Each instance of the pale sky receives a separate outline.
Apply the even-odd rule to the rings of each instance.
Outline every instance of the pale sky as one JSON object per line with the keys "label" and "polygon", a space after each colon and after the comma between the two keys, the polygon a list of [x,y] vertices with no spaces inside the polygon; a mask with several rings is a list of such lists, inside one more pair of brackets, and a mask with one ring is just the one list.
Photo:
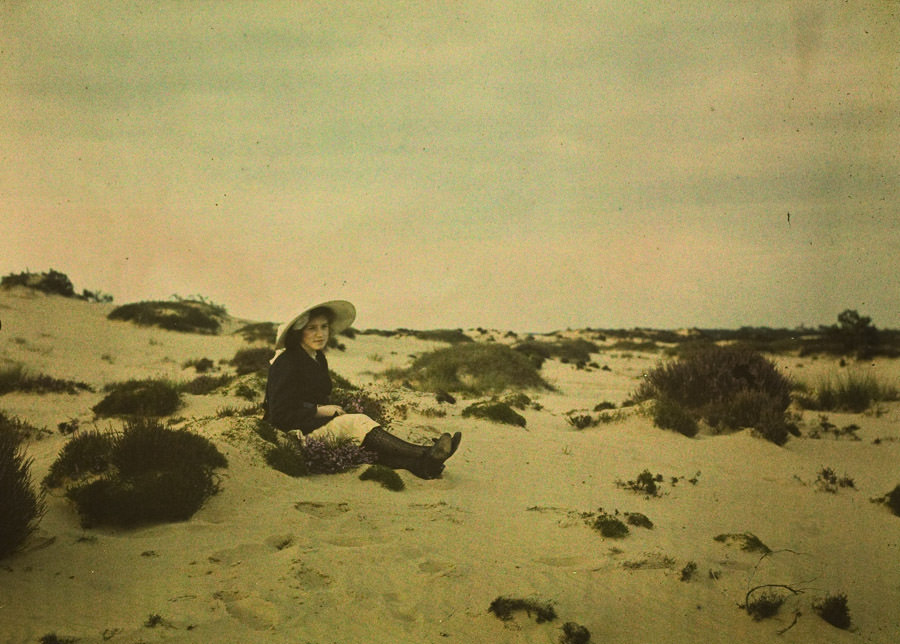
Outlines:
{"label": "pale sky", "polygon": [[81,288],[110,292],[118,303],[201,294],[245,318],[279,321],[318,299],[347,298],[358,306],[357,328],[493,328],[538,332],[573,327],[721,327],[831,324],[846,307],[871,316],[878,327],[900,326],[900,1],[742,1],[463,2],[35,1],[0,0],[0,273],[60,269]]}

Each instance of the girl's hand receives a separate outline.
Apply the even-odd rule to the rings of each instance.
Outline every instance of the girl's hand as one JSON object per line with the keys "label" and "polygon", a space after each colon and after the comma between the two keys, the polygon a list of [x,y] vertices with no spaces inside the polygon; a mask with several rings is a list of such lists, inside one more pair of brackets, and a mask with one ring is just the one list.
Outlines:
{"label": "girl's hand", "polygon": [[340,415],[344,415],[346,412],[340,406],[336,405],[322,405],[317,407],[316,415],[319,417],[332,417]]}

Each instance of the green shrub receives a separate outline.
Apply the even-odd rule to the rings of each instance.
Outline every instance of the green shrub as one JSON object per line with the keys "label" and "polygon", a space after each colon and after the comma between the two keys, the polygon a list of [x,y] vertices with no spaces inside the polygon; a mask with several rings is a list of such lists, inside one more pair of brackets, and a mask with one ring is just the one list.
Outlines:
{"label": "green shrub", "polygon": [[543,602],[533,599],[528,599],[499,596],[490,603],[488,611],[492,613],[498,618],[503,621],[510,621],[513,617],[513,613],[520,611],[525,611],[529,617],[533,616],[538,623],[553,621],[557,618],[557,614],[553,605],[548,602]]}
{"label": "green shrub", "polygon": [[736,544],[744,551],[749,552],[758,552],[764,554],[769,554],[773,551],[766,545],[755,535],[746,531],[745,533],[735,533],[721,534],[714,537],[715,541],[723,543],[727,545]]}
{"label": "green shrub", "polygon": [[604,537],[616,539],[625,537],[629,535],[630,531],[626,524],[615,516],[602,512],[594,518],[592,525],[594,529],[599,531]]}
{"label": "green shrub", "polygon": [[851,619],[846,594],[839,593],[834,595],[828,594],[823,598],[814,603],[813,608],[820,617],[830,624],[838,628],[846,630],[850,628],[851,624]]}
{"label": "green shrub", "polygon": [[111,457],[115,440],[114,433],[95,430],[89,430],[75,435],[65,444],[57,457],[51,465],[43,483],[47,487],[54,488],[59,487],[68,479],[77,480],[109,471],[112,465]]}
{"label": "green shrub", "polygon": [[235,367],[238,375],[244,375],[254,373],[266,373],[270,365],[270,361],[274,354],[273,349],[262,347],[264,348],[250,348],[238,350],[233,358],[231,359],[230,364]]}
{"label": "green shrub", "polygon": [[419,356],[408,369],[393,369],[385,373],[388,377],[399,380],[408,380],[419,389],[435,393],[440,391],[469,393],[477,395],[519,388],[550,388],[527,357],[503,344],[495,343],[461,343],[450,347],[436,350]]}
{"label": "green shrub", "polygon": [[277,444],[266,452],[265,457],[266,463],[272,468],[289,476],[296,477],[308,476],[311,473],[302,452],[298,449],[286,444]]}
{"label": "green shrub", "polygon": [[393,418],[393,414],[390,408],[388,399],[383,396],[379,396],[364,389],[350,385],[350,388],[334,387],[329,398],[331,403],[340,406],[348,413],[354,413],[365,414],[377,422],[384,428],[389,427]]}
{"label": "green shrub", "polygon": [[566,622],[562,628],[562,634],[559,640],[560,644],[589,644],[591,637],[589,630],[585,627],[575,622]]}
{"label": "green shrub", "polygon": [[461,329],[447,330],[449,329],[438,329],[436,330],[412,331],[408,332],[416,338],[426,341],[443,342],[453,344],[473,342],[473,339],[465,334]]}
{"label": "green shrub", "polygon": [[748,597],[744,607],[747,612],[755,621],[760,621],[775,616],[785,601],[785,594],[770,590],[768,590],[755,596],[752,600]]}
{"label": "green shrub", "polygon": [[600,351],[600,347],[593,342],[579,338],[577,339],[559,339],[552,342],[533,340],[526,340],[515,345],[514,350],[526,355],[536,367],[540,368],[544,361],[551,358],[555,358],[565,363],[581,364],[583,365],[589,362],[592,354]]}
{"label": "green shrub", "polygon": [[855,371],[849,371],[845,373],[824,377],[818,381],[812,394],[800,395],[796,399],[803,408],[821,411],[844,411],[858,413],[865,411],[878,402],[897,401],[900,397],[897,388],[880,382],[874,375]]}
{"label": "green shrub", "polygon": [[[789,430],[785,413],[790,402],[791,384],[777,369],[774,364],[751,349],[739,346],[718,347],[714,345],[706,347],[676,361],[661,364],[649,372],[633,396],[636,401],[652,399],[669,401],[678,405],[696,419],[704,419],[711,425],[721,430],[729,430],[751,427],[776,444],[783,444]],[[690,426],[675,413],[675,420],[663,416],[667,421],[690,430]]]}
{"label": "green shrub", "polygon": [[211,393],[216,390],[229,384],[234,380],[234,377],[228,374],[224,374],[219,376],[201,375],[190,381],[178,384],[178,391],[194,395],[206,395]]}
{"label": "green shrub", "polygon": [[627,512],[625,513],[627,524],[648,529],[653,529],[654,525],[652,521],[644,514],[635,512]]}
{"label": "green shrub", "polygon": [[24,272],[17,274],[11,274],[4,276],[0,282],[0,287],[7,289],[17,286],[21,286],[46,293],[60,295],[66,297],[75,297],[73,284],[66,275],[51,268],[48,273],[38,273]]}
{"label": "green shrub", "polygon": [[269,344],[274,345],[276,339],[277,329],[277,324],[270,322],[255,323],[248,324],[238,329],[233,333],[242,335],[245,341],[249,343],[263,341]]}
{"label": "green shrub", "polygon": [[33,375],[28,373],[24,366],[19,363],[0,369],[0,396],[14,391],[39,394],[50,393],[63,393],[74,395],[82,391],[94,391],[91,386],[83,382],[58,379],[42,374]]}
{"label": "green shrub", "polygon": [[371,480],[379,482],[382,486],[393,491],[401,491],[405,488],[405,484],[399,474],[394,470],[388,467],[376,464],[369,467],[360,474],[360,480]]}
{"label": "green shrub", "polygon": [[507,403],[499,401],[481,401],[473,404],[463,409],[462,416],[480,418],[500,423],[524,427],[526,426],[526,419],[510,407]]}
{"label": "green shrub", "polygon": [[223,308],[205,301],[186,300],[176,301],[147,301],[123,305],[116,308],[107,316],[111,320],[129,321],[141,326],[153,326],[172,331],[206,334],[218,334],[221,329],[221,322],[226,316]]}
{"label": "green shrub", "polygon": [[[213,469],[227,467],[227,460],[208,439],[188,431],[165,428],[152,418],[136,418],[127,422],[123,432],[106,441],[100,437],[70,450],[64,449],[50,470],[55,482],[62,481],[62,474],[78,476],[78,480],[67,489],[66,496],[73,501],[85,525],[103,524],[127,527],[147,523],[187,520],[219,489],[213,475]],[[100,478],[89,475],[98,463],[104,468]],[[108,446],[109,452],[104,456],[96,453],[104,444]]]}
{"label": "green shrub", "polygon": [[328,434],[324,436],[305,436],[302,441],[292,439],[290,443],[281,442],[266,453],[266,461],[274,469],[295,477],[316,474],[331,474],[340,473],[374,461],[374,455],[361,447],[357,440],[347,437]]}
{"label": "green shrub", "polygon": [[21,437],[18,426],[9,423],[6,415],[0,415],[0,558],[4,558],[19,549],[24,542],[36,529],[39,521],[45,510],[43,494],[35,491],[32,485],[31,472],[32,459],[26,458],[21,448]]}
{"label": "green shrub", "polygon": [[665,478],[660,474],[653,475],[649,470],[645,469],[633,480],[629,480],[625,482],[617,481],[616,485],[621,488],[627,489],[640,494],[644,494],[651,497],[660,496],[659,485]]}
{"label": "green shrub", "polygon": [[147,379],[149,380],[132,380],[107,386],[108,394],[91,409],[99,416],[167,416],[175,412],[182,404],[179,388],[169,381]]}
{"label": "green shrub", "polygon": [[664,397],[655,401],[653,405],[653,421],[659,428],[677,431],[685,436],[692,437],[698,433],[699,429],[698,422],[694,416],[682,405],[668,398]]}

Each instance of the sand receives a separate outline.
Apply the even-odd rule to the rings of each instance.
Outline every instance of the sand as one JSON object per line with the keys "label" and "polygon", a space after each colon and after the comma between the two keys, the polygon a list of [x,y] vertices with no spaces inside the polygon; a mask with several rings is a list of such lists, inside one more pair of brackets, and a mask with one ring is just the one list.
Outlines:
{"label": "sand", "polygon": [[[551,359],[542,369],[556,392],[530,392],[542,409],[525,409],[526,429],[461,417],[468,400],[442,405],[429,396],[391,385],[374,375],[390,366],[407,364],[411,355],[444,345],[402,336],[359,335],[329,355],[332,369],[350,380],[395,397],[408,411],[391,429],[415,440],[461,430],[464,440],[441,480],[423,481],[401,471],[407,489],[397,493],[358,478],[359,471],[295,479],[268,468],[248,418],[217,418],[217,409],[248,404],[232,394],[188,397],[174,424],[208,436],[229,459],[218,493],[190,521],[131,529],[83,529],[71,504],[56,491],[47,498],[47,512],[23,551],[0,561],[0,642],[34,642],[51,633],[83,642],[298,642],[302,643],[557,642],[568,620],[589,628],[593,642],[888,642],[900,639],[900,519],[872,500],[900,484],[900,404],[881,404],[879,414],[827,414],[837,427],[857,423],[859,440],[808,437],[820,414],[803,412],[803,436],[778,447],[747,432],[690,438],[658,429],[635,408],[621,421],[578,431],[565,419],[571,409],[591,410],[600,401],[622,402],[661,355],[602,351],[593,358],[606,369],[583,370]],[[22,362],[31,371],[90,383],[97,393],[33,395],[14,392],[0,397],[0,409],[50,431],[26,444],[35,480],[41,480],[67,438],[56,431],[57,423],[77,418],[82,428],[115,426],[115,421],[95,420],[90,410],[105,383],[152,376],[188,379],[195,373],[181,364],[193,358],[229,359],[247,343],[230,332],[244,323],[233,319],[221,336],[182,334],[106,320],[112,304],[88,303],[16,289],[0,292],[0,366]],[[797,590],[773,619],[754,621],[740,608],[749,587],[783,583]],[[646,514],[654,528],[633,528],[626,539],[606,539],[581,516],[599,510]],[[541,624],[523,612],[504,622],[487,611],[498,595],[552,602],[559,619]],[[810,607],[817,598],[839,592],[847,594],[853,630],[841,631],[820,619]],[[830,358],[773,357],[788,375],[806,381],[841,368]],[[661,497],[649,498],[619,486],[646,470],[664,475]],[[719,534],[752,532],[775,552],[765,557],[713,539]],[[853,478],[856,487],[828,494],[816,486],[817,473],[826,466]],[[874,370],[882,380],[900,386],[900,362],[881,360],[856,367]],[[692,561],[697,571],[685,581],[683,571]],[[435,407],[447,411],[443,418],[426,414]]]}

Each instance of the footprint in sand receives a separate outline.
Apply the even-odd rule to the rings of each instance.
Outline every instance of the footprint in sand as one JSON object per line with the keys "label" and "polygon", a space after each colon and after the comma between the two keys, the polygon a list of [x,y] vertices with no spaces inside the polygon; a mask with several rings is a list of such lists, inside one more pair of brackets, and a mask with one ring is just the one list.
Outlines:
{"label": "footprint in sand", "polygon": [[275,628],[281,624],[283,617],[281,612],[276,605],[262,598],[255,593],[245,594],[235,591],[221,591],[214,594],[214,598],[223,602],[228,614],[249,628],[256,630],[269,630]]}
{"label": "footprint in sand", "polygon": [[338,517],[349,511],[350,507],[348,503],[320,502],[312,502],[304,501],[295,503],[295,509],[306,514],[319,518],[333,518]]}

